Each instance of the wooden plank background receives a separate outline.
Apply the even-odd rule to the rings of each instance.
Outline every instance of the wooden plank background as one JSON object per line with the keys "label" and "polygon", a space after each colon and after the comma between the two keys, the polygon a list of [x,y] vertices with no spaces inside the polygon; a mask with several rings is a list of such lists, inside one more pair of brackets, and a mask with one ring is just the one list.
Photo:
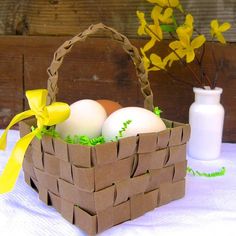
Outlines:
{"label": "wooden plank background", "polygon": [[[136,10],[142,10],[149,14],[152,5],[145,0],[70,0],[36,0],[32,1],[28,0],[0,0],[0,34],[41,35],[74,35],[87,27],[91,24],[102,22],[110,26],[115,28],[126,35],[130,38],[137,38],[137,33],[138,21],[136,15]],[[233,24],[233,28],[226,34],[229,41],[236,42],[236,36],[235,18],[236,12],[236,1],[232,0],[180,0],[186,11],[191,13],[195,18],[195,25],[199,31],[209,36],[209,24],[212,19],[217,18],[222,22],[227,21]]]}
{"label": "wooden plank background", "polygon": [[[136,10],[142,10],[149,14],[152,5],[145,0],[88,0],[0,0],[0,34],[5,35],[0,38],[0,128],[6,126],[12,116],[26,108],[27,104],[24,99],[24,91],[28,89],[46,87],[47,74],[46,70],[49,65],[55,50],[67,39],[66,35],[74,35],[83,30],[93,23],[102,22],[115,28],[120,32],[128,36],[137,47],[141,47],[146,41],[137,36],[138,21],[136,15]],[[60,91],[58,99],[70,103],[81,98],[108,98],[119,101],[123,106],[136,105],[142,106],[142,97],[136,77],[134,68],[128,56],[123,53],[119,46],[100,35],[95,38],[89,40],[75,47],[71,54],[67,56],[60,71],[59,87]],[[224,67],[219,76],[219,84],[223,89],[222,102],[226,111],[224,131],[224,141],[236,142],[236,47],[234,43],[224,47],[217,44],[207,44],[205,62],[205,68],[210,75],[214,75],[215,66],[211,56],[211,45],[215,47],[216,56],[218,60],[224,59]],[[163,117],[182,122],[188,122],[188,109],[193,100],[192,87],[172,81],[163,72],[150,74],[150,78],[153,91],[155,95],[155,105],[160,106],[163,111]],[[231,22],[233,27],[226,35],[227,41],[236,42],[236,36],[235,18],[236,12],[236,1],[230,0],[181,0],[185,9],[195,15],[195,26],[203,33],[209,34],[209,22],[214,18]],[[185,81],[192,81],[192,76],[188,70],[176,65],[170,70]],[[165,54],[165,42],[157,49],[161,54]],[[199,71],[195,65],[191,65],[198,74]],[[6,36],[7,35],[25,35],[23,36]]]}
{"label": "wooden plank background", "polygon": [[[142,106],[142,98],[136,76],[134,67],[129,58],[117,44],[108,39],[92,38],[87,41],[79,44],[75,46],[70,54],[65,59],[62,67],[59,73],[59,91],[58,100],[65,101],[70,103],[80,99],[87,98],[95,99],[106,98],[118,101],[124,106]],[[54,51],[69,37],[42,37],[38,36],[26,37],[4,36],[0,38],[0,75],[0,110],[1,120],[0,127],[6,126],[13,114],[19,112],[26,107],[23,90],[46,87],[47,75],[46,70],[52,59]],[[150,75],[151,84],[155,97],[155,105],[160,106],[163,111],[163,117],[182,122],[188,122],[188,110],[190,105],[193,101],[192,87],[171,81],[164,73],[154,73]],[[224,131],[224,141],[231,142],[236,142],[236,55],[236,45],[232,45],[222,46],[218,44],[214,44],[217,59],[224,58],[224,68],[219,76],[219,86],[223,87],[222,103],[226,111]],[[205,63],[208,73],[214,74],[215,68],[212,60],[210,51],[211,45],[207,45],[206,58]],[[177,75],[187,81],[192,80],[192,75],[186,70],[175,66],[171,69]],[[142,40],[132,40],[132,43],[138,47],[142,46],[146,42]],[[164,44],[160,49],[164,52]],[[195,70],[197,69],[192,65]]]}

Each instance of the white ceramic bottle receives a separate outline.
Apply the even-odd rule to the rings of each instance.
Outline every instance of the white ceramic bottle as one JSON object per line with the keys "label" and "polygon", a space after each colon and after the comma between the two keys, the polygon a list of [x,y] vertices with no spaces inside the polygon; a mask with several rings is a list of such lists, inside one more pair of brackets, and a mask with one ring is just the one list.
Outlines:
{"label": "white ceramic bottle", "polygon": [[195,99],[194,103],[190,106],[189,115],[189,121],[191,128],[191,134],[190,139],[188,145],[188,155],[194,159],[207,160],[211,160],[215,159],[219,157],[222,139],[223,126],[224,120],[224,108],[220,103],[220,99],[222,91],[221,88],[210,89],[206,87],[206,89],[200,88],[193,88],[195,95]]}

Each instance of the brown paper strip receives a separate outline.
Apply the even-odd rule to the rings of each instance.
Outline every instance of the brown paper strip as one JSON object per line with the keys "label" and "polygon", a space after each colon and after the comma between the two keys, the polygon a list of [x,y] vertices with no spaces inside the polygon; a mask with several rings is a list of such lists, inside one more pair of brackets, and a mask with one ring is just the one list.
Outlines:
{"label": "brown paper strip", "polygon": [[60,196],[58,196],[55,194],[49,191],[48,190],[49,197],[49,201],[52,206],[59,212],[61,212],[61,200]]}
{"label": "brown paper strip", "polygon": [[46,172],[52,175],[58,176],[59,178],[60,172],[60,160],[53,155],[52,154],[44,153],[44,168]]}
{"label": "brown paper strip", "polygon": [[60,159],[65,161],[69,161],[68,153],[68,149],[67,145],[68,147],[67,143],[60,139],[54,139],[54,143],[55,153],[56,157]]}
{"label": "brown paper strip", "polygon": [[79,192],[78,188],[77,188],[72,184],[65,181],[61,179],[58,180],[60,196],[66,200],[74,203],[75,204],[79,204],[79,198],[82,196],[79,196],[80,192]]}
{"label": "brown paper strip", "polygon": [[168,129],[173,128],[174,124],[174,122],[170,120],[166,119],[162,119]]}
{"label": "brown paper strip", "polygon": [[110,186],[115,182],[130,178],[132,172],[134,160],[134,156],[132,156],[125,159],[119,160],[117,160],[113,163],[108,164],[100,166],[96,166],[95,169],[95,189],[96,191]]}
{"label": "brown paper strip", "polygon": [[86,231],[89,235],[95,235],[97,232],[97,216],[93,215],[91,215],[87,212],[83,210],[77,206],[74,206],[74,213],[75,221],[75,225]]}
{"label": "brown paper strip", "polygon": [[24,179],[26,183],[30,186],[31,186],[31,181],[30,174],[28,174],[24,169]]}
{"label": "brown paper strip", "polygon": [[31,126],[27,123],[24,121],[23,121],[19,122],[20,137],[22,138],[24,136],[30,133],[31,131]]}
{"label": "brown paper strip", "polygon": [[44,170],[44,167],[43,154],[40,150],[37,150],[33,148],[32,151],[32,159],[34,167],[38,168],[36,169]]}
{"label": "brown paper strip", "polygon": [[166,158],[167,151],[166,149],[162,149],[154,152],[142,154],[138,154],[138,163],[134,176],[137,176],[146,173],[148,170],[153,169],[159,169],[163,167],[164,166],[164,162]]}
{"label": "brown paper strip", "polygon": [[113,163],[101,166],[96,166],[95,171],[95,189],[96,191],[107,187],[112,185],[113,181]]}
{"label": "brown paper strip", "polygon": [[53,138],[50,136],[44,135],[42,139],[42,146],[44,153],[54,154],[55,153],[54,149]]}
{"label": "brown paper strip", "polygon": [[102,211],[97,214],[98,233],[103,231],[113,226],[114,225],[113,222],[113,208],[111,207],[109,208],[108,208]]}
{"label": "brown paper strip", "polygon": [[182,134],[183,130],[182,126],[177,126],[179,127],[175,127],[171,129],[169,141],[169,146],[171,146],[180,145],[182,142]]}
{"label": "brown paper strip", "polygon": [[170,129],[165,129],[167,130],[164,130],[158,133],[157,144],[157,150],[162,149],[167,147],[169,143],[170,131]]}
{"label": "brown paper strip", "polygon": [[49,205],[49,199],[48,190],[42,186],[40,185],[38,186],[39,194],[39,199],[45,203],[47,205]]}
{"label": "brown paper strip", "polygon": [[57,177],[54,176],[44,172],[36,168],[34,168],[34,169],[37,179],[42,186],[48,189],[52,192],[57,195],[59,195],[58,185],[57,181]]}
{"label": "brown paper strip", "polygon": [[149,176],[149,181],[146,191],[148,191],[148,192],[156,189],[160,187],[161,181],[160,174],[161,176],[161,169],[156,169],[158,170],[149,170],[150,178]]}
{"label": "brown paper strip", "polygon": [[60,178],[70,183],[74,183],[73,178],[72,171],[72,167],[70,163],[62,160],[58,160],[60,161]]}
{"label": "brown paper strip", "polygon": [[151,152],[156,151],[157,147],[157,141],[158,133],[149,133],[145,134],[139,134],[138,152],[139,153],[147,153]]}
{"label": "brown paper strip", "polygon": [[39,181],[31,177],[30,180],[30,185],[37,193],[38,191],[39,185]]}
{"label": "brown paper strip", "polygon": [[140,194],[133,196],[130,198],[130,206],[131,216],[131,220],[143,215],[145,212],[145,208],[143,204],[144,202],[144,193],[140,193]]}
{"label": "brown paper strip", "polygon": [[143,204],[145,211],[146,212],[150,211],[157,207],[158,199],[159,189],[157,189],[152,191],[151,191],[144,194],[143,200]]}
{"label": "brown paper strip", "polygon": [[173,183],[172,192],[172,200],[176,200],[184,197],[185,193],[185,180],[183,180]]}
{"label": "brown paper strip", "polygon": [[91,147],[78,144],[74,145],[73,144],[69,144],[68,146],[68,150],[71,163],[76,166],[85,167],[90,167],[92,166],[91,155]]}
{"label": "brown paper strip", "polygon": [[74,204],[64,199],[61,199],[61,213],[64,218],[68,221],[73,224],[74,222]]}
{"label": "brown paper strip", "polygon": [[109,143],[105,143],[102,145],[97,145],[95,146],[95,150],[96,158],[95,156],[96,164],[100,166],[103,165],[107,164],[112,163],[117,160],[117,143],[115,142],[107,142]]}
{"label": "brown paper strip", "polygon": [[160,168],[161,173],[160,174],[160,181],[161,185],[163,183],[167,183],[172,182],[174,174],[174,166],[172,165],[161,169]]}
{"label": "brown paper strip", "polygon": [[158,205],[160,206],[168,203],[173,200],[176,200],[181,198],[184,197],[185,193],[185,180],[183,180],[173,183],[166,183],[161,185],[160,188],[160,196]]}
{"label": "brown paper strip", "polygon": [[187,161],[182,161],[184,162],[179,162],[174,165],[174,173],[173,182],[176,182],[181,180],[185,178],[187,171],[186,172],[187,168]]}
{"label": "brown paper strip", "polygon": [[112,186],[107,188],[94,193],[95,209],[96,212],[99,212],[104,210],[112,206],[113,206],[115,195],[115,186]]}
{"label": "brown paper strip", "polygon": [[141,91],[144,97],[144,107],[152,111],[154,109],[153,102],[153,95],[148,78],[147,72],[145,69],[143,62],[139,53],[138,49],[131,44],[127,37],[121,34],[115,30],[101,23],[95,25],[91,25],[88,29],[75,36],[70,40],[63,43],[54,54],[54,56],[50,66],[48,69],[48,76],[49,74],[48,83],[48,89],[49,93],[48,98],[48,103],[50,104],[56,100],[56,95],[58,91],[57,83],[58,79],[58,71],[63,61],[64,56],[69,53],[71,49],[76,42],[80,42],[85,40],[89,35],[92,35],[99,31],[103,31],[107,32],[112,36],[113,40],[117,41],[123,48],[126,53],[130,56],[136,69],[136,72],[141,89]]}
{"label": "brown paper strip", "polygon": [[134,161],[134,156],[131,156],[129,157],[115,162],[113,166],[113,173],[112,177],[113,179],[112,183],[119,181],[126,180],[124,179],[129,179],[131,177]]}
{"label": "brown paper strip", "polygon": [[161,184],[159,191],[160,191],[159,200],[159,201],[158,205],[161,206],[168,203],[172,201],[173,196],[172,191],[172,183],[164,183],[166,184]]}
{"label": "brown paper strip", "polygon": [[131,219],[130,210],[130,202],[129,200],[125,202],[118,205],[113,208],[113,224],[116,225]]}
{"label": "brown paper strip", "polygon": [[183,127],[182,142],[183,143],[185,143],[189,140],[191,131],[190,125],[184,125]]}
{"label": "brown paper strip", "polygon": [[35,178],[36,180],[36,176],[33,168],[33,164],[32,163],[27,160],[29,159],[24,159],[23,166],[23,170],[28,173],[29,176]]}
{"label": "brown paper strip", "polygon": [[120,182],[115,183],[116,191],[116,195],[114,204],[115,206],[123,202],[127,201],[130,195],[130,179],[125,180]]}
{"label": "brown paper strip", "polygon": [[130,196],[132,196],[137,194],[144,193],[148,186],[149,181],[149,177],[150,177],[148,173],[146,174],[131,178],[130,181],[130,185],[129,190],[130,188],[129,195]]}
{"label": "brown paper strip", "polygon": [[74,166],[72,166],[73,176],[74,180],[74,184],[81,190],[89,192],[93,192],[95,188],[94,173],[94,168],[81,168]]}
{"label": "brown paper strip", "polygon": [[59,179],[58,181],[59,185],[59,189],[61,197],[68,201],[74,203],[72,204],[78,205],[84,209],[91,213],[96,213],[94,195],[94,193],[90,193],[82,191],[81,191],[75,186],[63,180]]}
{"label": "brown paper strip", "polygon": [[26,151],[24,159],[25,160],[30,163],[34,162],[32,160],[32,153],[33,151],[31,145],[29,146],[28,147]]}
{"label": "brown paper strip", "polygon": [[135,154],[136,153],[138,137],[134,136],[133,137],[129,137],[120,139],[118,143],[118,159],[121,159],[126,158]]}
{"label": "brown paper strip", "polygon": [[186,160],[186,144],[181,144],[183,145],[169,147],[169,154],[167,158],[167,162],[166,162],[165,166],[168,166],[178,162],[181,162]]}
{"label": "brown paper strip", "polygon": [[42,152],[42,144],[40,140],[36,137],[32,140],[31,144],[32,142],[32,147],[33,149],[38,151],[41,152]]}

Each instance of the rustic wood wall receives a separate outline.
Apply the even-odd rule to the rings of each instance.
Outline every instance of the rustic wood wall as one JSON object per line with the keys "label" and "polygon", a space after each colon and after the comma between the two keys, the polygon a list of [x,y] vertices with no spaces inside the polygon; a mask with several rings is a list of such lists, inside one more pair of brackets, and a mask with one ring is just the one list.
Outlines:
{"label": "rustic wood wall", "polygon": [[[122,50],[120,46],[108,39],[98,39],[92,38],[85,42],[81,43],[73,48],[72,52],[65,59],[59,75],[59,93],[58,100],[71,103],[79,99],[88,98],[95,99],[106,98],[118,101],[124,106],[137,105],[142,106],[142,96],[140,92],[134,68],[129,58]],[[47,75],[46,70],[50,63],[54,52],[68,37],[6,37],[0,37],[0,70],[1,74],[0,79],[0,127],[5,126],[9,121],[12,115],[23,110],[26,106],[23,93],[26,89],[42,88],[46,88]],[[155,105],[160,106],[163,111],[163,117],[183,122],[188,122],[188,110],[190,105],[193,101],[192,87],[180,83],[174,82],[168,78],[162,73],[156,73],[151,75],[151,84],[155,97]],[[222,97],[222,104],[224,105],[226,112],[224,132],[224,141],[232,142],[236,142],[236,59],[234,55],[236,54],[236,49],[235,45],[222,46],[214,43],[216,58],[224,58],[225,67],[219,75],[219,84],[224,90]],[[186,70],[173,67],[173,72],[186,81],[192,81],[192,75]],[[207,46],[206,67],[209,74],[213,74],[215,69],[213,61],[211,59],[209,51],[211,45]],[[145,42],[138,40],[131,40],[138,48]]]}
{"label": "rustic wood wall", "polygon": [[[136,10],[142,10],[148,13],[153,5],[144,0],[59,0],[0,0],[0,34],[41,35],[73,35],[87,27],[91,24],[102,22],[110,26],[115,28],[126,35],[130,38],[137,38],[137,30],[138,22],[136,19]],[[195,24],[202,33],[209,35],[209,24],[212,19],[216,18],[223,22],[228,20],[231,24],[235,23],[236,7],[236,0],[180,0],[187,12],[191,12],[195,18]],[[226,33],[228,41],[236,42],[236,27],[234,26],[232,30]]]}
{"label": "rustic wood wall", "polygon": [[[4,35],[0,37],[0,128],[6,126],[12,116],[27,107],[24,97],[24,91],[29,89],[46,87],[47,74],[46,70],[50,63],[54,52],[63,41],[71,37],[61,35],[73,35],[83,30],[92,23],[97,23],[101,21],[117,29],[122,33],[126,34],[138,48],[145,43],[145,39],[138,38],[136,33],[138,24],[135,14],[136,10],[143,10],[148,12],[152,6],[144,0],[109,0],[33,0],[0,0],[0,34]],[[134,68],[128,56],[124,54],[120,47],[101,35],[75,47],[71,54],[65,59],[63,67],[60,72],[59,86],[60,90],[58,100],[70,102],[83,98],[108,98],[119,101],[123,106],[134,105],[142,105],[142,98],[136,78]],[[150,77],[152,88],[155,95],[155,105],[162,107],[164,117],[182,122],[188,122],[188,109],[193,100],[192,87],[172,81],[162,73],[152,73]],[[224,59],[224,68],[219,75],[219,84],[224,90],[222,97],[222,102],[226,111],[224,134],[224,141],[236,142],[236,57],[236,44],[231,44],[224,47],[215,43],[214,45],[217,59]],[[182,0],[184,7],[199,20],[195,23],[204,34],[209,32],[208,26],[211,19],[216,18],[229,21],[233,24],[232,30],[225,36],[232,42],[236,41],[235,17],[236,13],[236,1],[230,0]],[[210,51],[211,45],[207,45],[205,63],[206,69],[210,75],[214,75],[215,67]],[[171,71],[187,81],[192,81],[192,75],[186,70],[174,65]],[[162,44],[159,48],[163,53],[165,48]],[[5,36],[7,35],[25,35],[23,36]],[[196,71],[198,69],[192,65]]]}

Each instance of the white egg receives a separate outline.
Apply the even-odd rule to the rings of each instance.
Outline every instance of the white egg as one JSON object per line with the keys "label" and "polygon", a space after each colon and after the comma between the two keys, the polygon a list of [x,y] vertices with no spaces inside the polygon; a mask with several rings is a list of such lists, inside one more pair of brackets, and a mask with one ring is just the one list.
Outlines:
{"label": "white egg", "polygon": [[140,133],[143,133],[158,132],[163,130],[167,128],[161,118],[156,115],[152,112],[146,109],[138,107],[127,107],[118,110],[111,114],[106,120],[102,128],[102,134],[108,142],[108,140],[113,140],[119,133],[123,126],[123,123],[127,121],[127,120],[131,120],[131,124],[128,124],[127,128],[123,133],[123,137],[135,136]]}
{"label": "white egg", "polygon": [[85,99],[76,102],[70,105],[71,112],[69,118],[65,121],[61,123],[56,126],[56,131],[58,131],[62,137],[63,138],[64,138],[69,135],[72,136],[77,135],[82,136],[80,135],[85,135],[91,138],[93,138],[101,135],[101,133],[102,127],[104,122],[107,117],[105,109],[97,102],[93,100]]}

